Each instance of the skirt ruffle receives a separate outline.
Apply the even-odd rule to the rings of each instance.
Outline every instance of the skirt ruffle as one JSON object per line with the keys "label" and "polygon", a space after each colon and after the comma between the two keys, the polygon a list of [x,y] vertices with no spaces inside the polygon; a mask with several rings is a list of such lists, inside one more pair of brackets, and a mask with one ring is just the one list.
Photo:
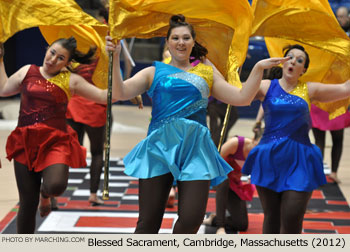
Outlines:
{"label": "skirt ruffle", "polygon": [[125,169],[125,173],[130,176],[145,179],[162,175],[171,172],[174,177],[174,181],[211,180],[211,186],[217,185],[227,179],[227,174],[233,170],[230,166],[219,154],[216,147],[211,138],[209,130],[200,124],[194,121],[181,118],[175,121],[163,125],[152,132],[129,152],[124,159]]}
{"label": "skirt ruffle", "polygon": [[251,183],[260,186],[265,187],[277,192],[280,192],[288,190],[301,191],[311,191],[326,183],[326,179],[323,169],[323,161],[321,152],[318,147],[312,144],[308,145],[303,144],[285,137],[279,141],[258,145],[251,150],[243,166],[242,173],[249,175],[251,173]]}
{"label": "skirt ruffle", "polygon": [[29,170],[33,170],[36,172],[40,172],[48,166],[55,164],[62,163],[75,168],[86,167],[86,149],[79,144],[76,132],[69,126],[67,126],[67,132],[62,131],[48,126],[44,124],[41,123],[24,127],[17,127],[10,135],[7,140],[6,149],[7,153],[7,157],[10,161],[13,159],[27,166]]}

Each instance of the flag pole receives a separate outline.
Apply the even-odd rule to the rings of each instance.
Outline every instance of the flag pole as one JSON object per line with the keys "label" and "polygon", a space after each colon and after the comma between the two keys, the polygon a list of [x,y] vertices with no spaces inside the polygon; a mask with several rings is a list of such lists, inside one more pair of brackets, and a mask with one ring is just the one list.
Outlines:
{"label": "flag pole", "polygon": [[113,59],[113,52],[109,52],[109,58],[108,79],[107,100],[106,125],[105,137],[106,135],[105,144],[105,150],[104,171],[104,177],[103,196],[103,200],[108,200],[109,198],[109,171],[110,149],[110,143],[111,127],[112,123],[111,119],[112,95],[112,81]]}
{"label": "flag pole", "polygon": [[[232,105],[228,104],[227,107],[224,120],[223,125],[220,136],[220,138],[218,146],[218,152],[220,153],[223,142],[223,140],[227,130],[227,126],[228,122],[231,112]],[[239,70],[239,76],[241,75],[242,67]]]}

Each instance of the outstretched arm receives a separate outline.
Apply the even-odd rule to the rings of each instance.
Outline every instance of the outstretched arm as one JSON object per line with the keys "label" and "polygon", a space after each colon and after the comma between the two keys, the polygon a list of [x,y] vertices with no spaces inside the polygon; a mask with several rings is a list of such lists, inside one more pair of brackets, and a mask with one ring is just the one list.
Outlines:
{"label": "outstretched arm", "polygon": [[311,100],[312,101],[327,102],[331,102],[348,98],[350,97],[350,80],[347,80],[347,81],[341,84],[326,84],[311,82],[308,83],[309,96]]}
{"label": "outstretched arm", "polygon": [[214,72],[214,82],[212,90],[212,95],[217,99],[225,103],[230,104],[236,106],[245,106],[250,105],[257,93],[263,76],[263,71],[277,65],[282,64],[290,57],[285,57],[283,58],[271,58],[262,60],[256,63],[251,72],[246,82],[244,83],[242,88],[240,89],[229,84],[221,77]]}

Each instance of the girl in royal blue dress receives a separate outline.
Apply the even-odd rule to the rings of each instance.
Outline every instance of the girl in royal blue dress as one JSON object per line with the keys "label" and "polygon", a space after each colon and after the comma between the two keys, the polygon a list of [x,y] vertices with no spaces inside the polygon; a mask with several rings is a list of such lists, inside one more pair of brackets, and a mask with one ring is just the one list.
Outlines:
{"label": "girl in royal blue dress", "polygon": [[178,218],[173,229],[173,233],[197,233],[205,214],[210,185],[216,185],[222,182],[232,169],[220,155],[211,139],[210,133],[206,125],[206,110],[210,94],[223,102],[237,106],[249,105],[255,96],[263,74],[263,70],[279,64],[288,58],[279,58],[263,60],[257,63],[245,85],[240,89],[228,84],[221,76],[217,70],[210,65],[200,63],[195,66],[191,65],[190,58],[191,54],[196,60],[205,58],[207,50],[195,41],[195,33],[193,27],[187,23],[183,15],[176,15],[171,18],[166,42],[171,56],[170,64],[155,62],[153,66],[143,69],[131,78],[123,82],[119,70],[119,64],[120,44],[115,45],[110,37],[106,36],[107,44],[106,49],[114,52],[114,62],[113,83],[117,83],[118,88],[112,92],[117,95],[119,100],[127,100],[145,92],[152,98],[152,120],[150,124],[147,137],[136,146],[124,159],[126,174],[135,177],[139,178],[139,217],[135,233],[158,233],[160,228],[167,200],[171,186],[176,182],[178,189]]}
{"label": "girl in royal blue dress", "polygon": [[295,45],[285,48],[285,55],[290,59],[283,64],[281,78],[261,81],[260,89],[256,97],[261,100],[265,115],[265,131],[259,144],[250,152],[242,169],[242,173],[251,175],[251,183],[256,185],[259,196],[264,212],[263,233],[301,233],[304,214],[313,190],[326,183],[326,179],[323,170],[322,156],[319,148],[311,143],[308,135],[310,127],[310,106],[312,101],[329,102],[344,99],[350,96],[350,81],[340,84],[304,83],[299,81],[299,77],[306,72],[309,64],[309,56],[301,45]]}

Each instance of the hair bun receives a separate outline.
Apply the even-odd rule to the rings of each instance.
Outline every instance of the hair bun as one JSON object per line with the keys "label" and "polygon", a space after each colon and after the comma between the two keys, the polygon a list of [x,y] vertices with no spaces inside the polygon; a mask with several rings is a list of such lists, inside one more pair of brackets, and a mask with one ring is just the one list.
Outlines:
{"label": "hair bun", "polygon": [[75,38],[72,36],[67,39],[67,40],[69,44],[73,44],[75,48],[77,46],[77,42]]}
{"label": "hair bun", "polygon": [[177,14],[179,15],[173,15],[170,19],[170,26],[176,25],[176,24],[185,22],[185,17],[181,14]]}

